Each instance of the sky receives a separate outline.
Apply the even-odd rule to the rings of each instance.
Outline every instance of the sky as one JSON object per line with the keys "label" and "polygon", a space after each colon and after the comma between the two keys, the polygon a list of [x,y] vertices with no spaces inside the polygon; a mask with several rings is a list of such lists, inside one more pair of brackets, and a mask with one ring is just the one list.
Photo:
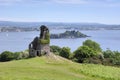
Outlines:
{"label": "sky", "polygon": [[0,21],[9,21],[26,22],[78,22],[76,23],[81,22],[95,23],[112,24],[120,24],[120,0],[0,0]]}

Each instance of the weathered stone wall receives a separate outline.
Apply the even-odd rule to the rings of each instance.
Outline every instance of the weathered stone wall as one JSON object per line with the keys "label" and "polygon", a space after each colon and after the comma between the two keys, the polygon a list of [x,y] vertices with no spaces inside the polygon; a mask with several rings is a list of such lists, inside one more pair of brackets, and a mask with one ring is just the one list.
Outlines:
{"label": "weathered stone wall", "polygon": [[49,44],[44,44],[42,45],[41,46],[41,54],[49,54],[50,53],[50,49]]}
{"label": "weathered stone wall", "polygon": [[40,27],[41,32],[39,37],[35,37],[33,41],[29,44],[29,53],[30,57],[40,56],[45,54],[49,54],[50,52],[50,48],[49,44],[50,42],[49,29],[45,26],[44,25]]}

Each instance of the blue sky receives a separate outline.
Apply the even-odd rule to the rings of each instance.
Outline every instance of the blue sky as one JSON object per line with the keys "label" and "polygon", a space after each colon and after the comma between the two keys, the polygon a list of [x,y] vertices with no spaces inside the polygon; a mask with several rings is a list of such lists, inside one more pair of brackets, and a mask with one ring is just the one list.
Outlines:
{"label": "blue sky", "polygon": [[31,22],[83,22],[96,23],[113,24],[120,24],[120,0],[0,0],[0,21],[14,21]]}

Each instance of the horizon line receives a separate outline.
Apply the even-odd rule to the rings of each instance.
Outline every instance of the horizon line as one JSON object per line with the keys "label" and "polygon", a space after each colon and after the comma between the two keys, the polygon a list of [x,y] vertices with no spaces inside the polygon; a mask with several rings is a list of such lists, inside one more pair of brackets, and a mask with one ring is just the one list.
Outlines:
{"label": "horizon line", "polygon": [[63,22],[59,21],[61,22],[55,21],[19,21],[7,20],[0,20],[0,22],[14,22],[27,23],[76,23],[77,25],[77,23],[90,24],[96,24],[109,25],[120,25],[120,24],[111,24],[98,22],[76,22],[78,21],[74,22]]}

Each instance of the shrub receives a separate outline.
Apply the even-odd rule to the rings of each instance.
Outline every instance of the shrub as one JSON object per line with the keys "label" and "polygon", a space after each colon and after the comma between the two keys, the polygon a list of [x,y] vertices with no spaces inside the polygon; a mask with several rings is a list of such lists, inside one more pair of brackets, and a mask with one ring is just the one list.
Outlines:
{"label": "shrub", "polygon": [[24,59],[28,58],[29,56],[28,50],[24,50],[26,51],[19,52],[15,52],[14,54],[14,58],[15,60]]}
{"label": "shrub", "polygon": [[114,54],[113,51],[112,51],[108,49],[105,51],[103,51],[103,54],[105,58],[112,58]]}
{"label": "shrub", "polygon": [[59,55],[66,58],[69,58],[70,54],[70,48],[67,47],[63,47],[61,50]]}
{"label": "shrub", "polygon": [[102,60],[99,58],[97,57],[99,56],[92,56],[94,57],[87,58],[82,62],[85,63],[89,63],[98,64],[102,64]]}
{"label": "shrub", "polygon": [[87,46],[97,52],[102,52],[102,50],[99,44],[97,42],[87,39],[89,40],[84,41],[83,44],[85,46]]}
{"label": "shrub", "polygon": [[26,51],[22,51],[24,52],[21,52],[22,59],[30,58],[29,57],[29,53]]}
{"label": "shrub", "polygon": [[109,65],[120,65],[120,52],[116,51],[112,51],[108,49],[109,50],[104,51],[103,54],[105,58],[104,62],[102,63],[106,65],[107,65],[111,64]]}
{"label": "shrub", "polygon": [[87,58],[88,58],[92,57],[96,55],[96,52],[92,50],[92,49],[87,46],[83,46],[79,47],[76,51],[74,51],[73,55],[73,59],[76,59],[74,60],[81,63]]}
{"label": "shrub", "polygon": [[17,60],[22,59],[21,52],[15,52],[14,55],[14,59]]}
{"label": "shrub", "polygon": [[1,53],[1,55],[0,60],[3,61],[10,61],[14,59],[14,56],[12,52],[9,51],[5,51]]}
{"label": "shrub", "polygon": [[0,57],[0,61],[4,61],[2,62],[6,61],[10,61],[14,59],[17,60],[21,59],[25,59],[29,57],[29,55],[28,50],[26,50],[22,52],[14,52],[14,53],[9,51],[5,51],[1,53]]}
{"label": "shrub", "polygon": [[51,46],[50,47],[50,51],[57,55],[59,55],[59,54],[61,50],[62,49],[58,46],[53,45]]}
{"label": "shrub", "polygon": [[114,57],[113,55],[114,60],[113,60],[115,64],[116,65],[120,65],[120,52],[116,51],[114,51]]}

